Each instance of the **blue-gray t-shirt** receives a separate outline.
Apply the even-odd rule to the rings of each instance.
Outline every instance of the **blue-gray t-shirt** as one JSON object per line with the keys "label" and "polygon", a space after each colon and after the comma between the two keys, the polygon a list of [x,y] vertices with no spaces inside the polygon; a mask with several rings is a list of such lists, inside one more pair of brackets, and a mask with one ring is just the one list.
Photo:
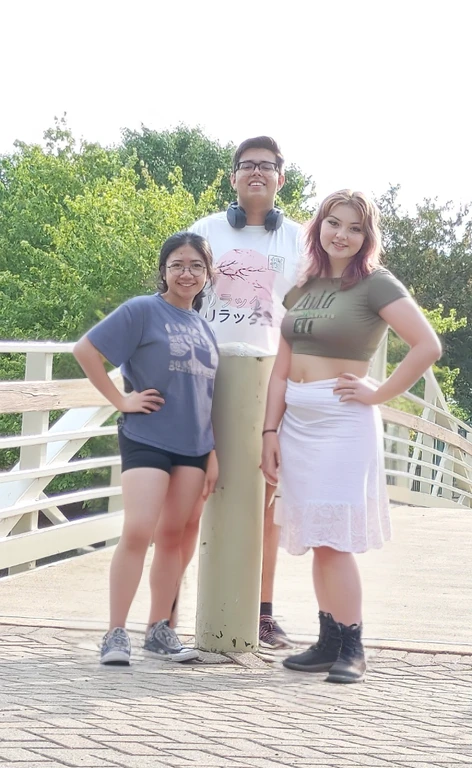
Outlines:
{"label": "blue-gray t-shirt", "polygon": [[121,366],[121,372],[136,392],[156,388],[164,397],[165,403],[159,411],[148,414],[136,413],[123,413],[123,433],[133,440],[182,455],[199,456],[206,454],[214,448],[211,412],[215,376],[218,363],[218,351],[214,335],[207,322],[194,310],[183,310],[170,304],[158,294],[150,296],[139,296],[124,303],[87,333],[87,338],[100,353],[115,366]]}

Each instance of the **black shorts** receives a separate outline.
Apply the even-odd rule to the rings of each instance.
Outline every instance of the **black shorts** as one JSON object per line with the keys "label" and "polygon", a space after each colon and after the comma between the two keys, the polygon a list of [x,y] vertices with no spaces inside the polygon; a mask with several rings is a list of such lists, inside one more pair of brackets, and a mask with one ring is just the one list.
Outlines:
{"label": "black shorts", "polygon": [[124,472],[127,470],[135,468],[153,468],[165,471],[171,474],[172,468],[176,466],[184,466],[195,467],[206,471],[209,453],[201,456],[190,456],[182,455],[139,442],[133,440],[124,435],[121,429],[118,429],[118,436],[119,446],[122,463],[121,471]]}

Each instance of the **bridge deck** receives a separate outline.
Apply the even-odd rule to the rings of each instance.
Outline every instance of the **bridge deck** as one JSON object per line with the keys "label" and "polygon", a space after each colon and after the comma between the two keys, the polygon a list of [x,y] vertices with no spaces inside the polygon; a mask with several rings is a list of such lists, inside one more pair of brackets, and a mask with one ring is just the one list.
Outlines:
{"label": "bridge deck", "polygon": [[[228,768],[328,767],[423,768],[472,764],[472,727],[470,719],[470,685],[472,669],[472,646],[470,634],[471,574],[469,563],[472,516],[464,512],[397,508],[393,514],[396,531],[395,543],[360,558],[366,592],[366,635],[371,645],[368,680],[361,686],[330,686],[323,682],[324,675],[291,673],[283,669],[275,653],[270,664],[249,655],[250,667],[228,663],[212,664],[210,656],[188,666],[146,659],[140,649],[148,595],[144,579],[132,613],[133,663],[130,668],[101,668],[97,662],[97,644],[106,621],[109,550],[0,582],[0,659],[0,762],[3,768],[59,768],[63,766],[87,768],[183,768],[192,766]],[[294,558],[281,554],[277,582],[277,612],[287,629],[306,641],[313,636],[315,610],[309,583],[310,557]],[[193,632],[196,591],[196,563],[189,571],[183,595],[182,634]]]}
{"label": "bridge deck", "polygon": [[[392,511],[395,538],[382,549],[358,557],[364,580],[365,604],[365,636],[368,644],[383,647],[420,648],[472,652],[472,638],[470,630],[470,607],[472,603],[472,570],[470,563],[472,536],[472,515],[468,511],[398,507]],[[98,640],[107,620],[108,582],[108,567],[112,552],[108,549],[0,581],[0,622],[11,623],[55,624],[96,629],[94,636]],[[277,616],[290,634],[308,642],[315,630],[316,611],[311,586],[311,556],[294,558],[281,550],[278,566],[274,605]],[[180,630],[186,634],[193,634],[196,599],[196,558],[189,568],[181,601]],[[131,624],[137,630],[142,629],[147,620],[148,584],[144,576],[130,616]]]}

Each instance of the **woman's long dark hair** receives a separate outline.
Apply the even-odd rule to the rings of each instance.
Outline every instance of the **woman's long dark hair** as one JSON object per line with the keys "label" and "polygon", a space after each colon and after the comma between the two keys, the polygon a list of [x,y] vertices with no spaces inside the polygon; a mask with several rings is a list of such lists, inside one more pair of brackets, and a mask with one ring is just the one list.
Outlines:
{"label": "woman's long dark hair", "polygon": [[213,285],[214,280],[213,257],[210,246],[206,239],[195,233],[188,231],[183,231],[170,236],[164,243],[161,248],[159,260],[159,267],[158,290],[162,292],[169,290],[165,276],[166,272],[166,264],[169,257],[175,250],[185,245],[189,245],[195,249],[203,259],[207,272],[207,286],[194,297],[192,305],[195,310],[199,312],[201,308],[206,287]]}

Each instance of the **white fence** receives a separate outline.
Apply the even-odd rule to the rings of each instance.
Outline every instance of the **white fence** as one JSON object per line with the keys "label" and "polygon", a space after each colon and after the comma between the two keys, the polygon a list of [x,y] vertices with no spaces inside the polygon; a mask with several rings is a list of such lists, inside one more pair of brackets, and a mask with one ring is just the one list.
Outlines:
{"label": "white fence", "polygon": [[[0,451],[19,447],[19,461],[11,470],[0,472],[0,568],[14,573],[34,567],[40,559],[114,540],[119,536],[122,522],[122,506],[118,455],[103,456],[72,460],[83,445],[92,438],[116,433],[116,426],[102,426],[113,414],[113,409],[87,380],[52,380],[53,355],[71,353],[73,344],[0,342],[0,354],[26,354],[25,381],[0,381],[0,413],[21,414],[21,434],[0,437]],[[424,400],[408,394],[404,397],[415,405],[420,415],[385,406],[381,408],[385,426],[385,455],[391,501],[429,507],[472,507],[472,435],[469,427],[451,414],[433,374],[430,370],[426,376]],[[100,469],[110,467],[110,484],[49,495],[45,491],[53,479],[83,470]],[[70,522],[67,515],[68,505],[103,499],[102,513],[88,515],[86,509],[80,519]],[[64,414],[49,428],[50,411],[65,410]],[[50,522],[49,527],[38,527],[40,512]]]}

